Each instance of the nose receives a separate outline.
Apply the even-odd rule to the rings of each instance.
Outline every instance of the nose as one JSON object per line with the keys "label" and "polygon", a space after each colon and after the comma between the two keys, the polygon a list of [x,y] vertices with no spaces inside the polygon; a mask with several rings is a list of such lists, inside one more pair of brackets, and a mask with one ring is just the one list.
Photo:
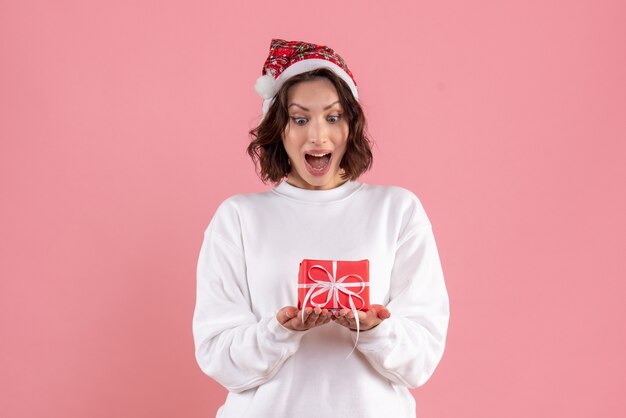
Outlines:
{"label": "nose", "polygon": [[309,125],[309,141],[314,144],[321,144],[325,143],[328,139],[328,129],[324,122],[320,121],[316,119],[311,121]]}

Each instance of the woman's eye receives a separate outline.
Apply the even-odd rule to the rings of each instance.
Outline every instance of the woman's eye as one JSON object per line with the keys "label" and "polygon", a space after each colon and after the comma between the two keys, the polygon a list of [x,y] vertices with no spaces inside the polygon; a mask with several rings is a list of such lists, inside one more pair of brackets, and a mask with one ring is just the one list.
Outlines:
{"label": "woman's eye", "polygon": [[296,125],[304,125],[306,123],[306,119],[301,117],[292,117],[291,119],[293,120]]}
{"label": "woman's eye", "polygon": [[328,121],[331,123],[335,123],[339,121],[341,119],[341,115],[332,115],[328,117]]}

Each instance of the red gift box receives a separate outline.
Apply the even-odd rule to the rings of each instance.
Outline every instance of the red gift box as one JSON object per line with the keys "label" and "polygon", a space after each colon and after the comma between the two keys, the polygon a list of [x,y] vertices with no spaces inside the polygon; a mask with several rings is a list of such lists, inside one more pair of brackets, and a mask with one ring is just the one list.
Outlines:
{"label": "red gift box", "polygon": [[345,308],[365,311],[369,309],[369,260],[350,261],[332,260],[316,260],[304,259],[300,264],[298,282],[298,309],[305,307],[319,307],[323,309],[338,310]]}

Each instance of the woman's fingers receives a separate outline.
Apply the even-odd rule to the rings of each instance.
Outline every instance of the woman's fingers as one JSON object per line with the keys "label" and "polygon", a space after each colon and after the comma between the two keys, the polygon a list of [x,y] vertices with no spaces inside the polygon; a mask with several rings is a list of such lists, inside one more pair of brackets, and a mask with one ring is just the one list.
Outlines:
{"label": "woman's fingers", "polygon": [[313,309],[311,308],[305,308],[304,311],[303,315],[301,310],[296,314],[298,314],[297,319],[301,321],[301,324],[306,324],[306,323],[311,315],[313,311]]}
{"label": "woman's fingers", "polygon": [[326,309],[323,309],[320,314],[316,323],[315,326],[318,326],[323,325],[329,322],[331,317],[331,313]]}
{"label": "woman's fingers", "polygon": [[288,306],[279,310],[276,316],[277,320],[283,325],[284,325],[293,318],[295,317],[298,311],[295,307]]}
{"label": "woman's fingers", "polygon": [[309,307],[305,308],[304,311],[299,310],[295,307],[284,307],[277,312],[276,317],[279,322],[285,327],[292,330],[297,330],[301,331],[305,330],[328,323],[330,320],[330,313],[327,309],[322,309],[318,307],[314,309]]}
{"label": "woman's fingers", "polygon": [[[358,311],[359,323],[359,328],[364,331],[374,327],[390,316],[390,312],[382,305],[373,306],[367,311]],[[356,330],[356,322],[353,312],[347,309],[343,309],[340,311],[335,313],[334,321],[340,325],[344,326],[353,330]]]}
{"label": "woman's fingers", "polygon": [[[277,320],[285,327],[294,330],[305,330],[326,324],[332,320],[340,325],[356,331],[356,322],[353,312],[349,309],[343,309],[331,312],[326,309],[306,307],[303,312],[295,307],[283,307],[276,315]],[[384,320],[390,317],[390,313],[388,309],[382,305],[371,305],[370,310],[366,311],[358,311],[359,321],[359,328],[362,330],[367,330],[374,327]]]}
{"label": "woman's fingers", "polygon": [[[310,328],[314,326],[319,317],[321,310],[318,306],[316,308],[312,310],[310,314],[306,318],[304,322],[306,328]],[[305,312],[309,309],[311,308],[306,308]]]}
{"label": "woman's fingers", "polygon": [[340,313],[336,313],[336,314],[334,317],[334,322],[345,327],[350,328],[350,324],[345,316],[341,316]]}
{"label": "woman's fingers", "polygon": [[372,310],[376,311],[377,315],[380,319],[386,319],[390,317],[390,312],[385,306],[377,304],[374,304],[370,306],[370,310]]}

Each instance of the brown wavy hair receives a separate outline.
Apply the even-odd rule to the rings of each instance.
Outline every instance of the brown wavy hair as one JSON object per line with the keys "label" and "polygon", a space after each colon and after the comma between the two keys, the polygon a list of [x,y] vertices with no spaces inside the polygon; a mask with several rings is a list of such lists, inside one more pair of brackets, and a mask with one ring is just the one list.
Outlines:
{"label": "brown wavy hair", "polygon": [[347,118],[349,129],[346,150],[340,163],[340,167],[344,171],[341,175],[342,179],[356,180],[360,175],[371,168],[373,160],[369,136],[366,132],[366,121],[362,108],[359,103],[354,97],[347,83],[331,70],[326,68],[319,68],[314,70],[296,75],[290,78],[281,86],[272,104],[260,124],[248,133],[253,139],[247,148],[247,152],[255,164],[259,176],[264,184],[268,181],[276,183],[289,174],[291,167],[288,160],[288,155],[283,144],[282,136],[289,121],[288,106],[288,92],[289,88],[300,82],[326,78],[334,85]]}

